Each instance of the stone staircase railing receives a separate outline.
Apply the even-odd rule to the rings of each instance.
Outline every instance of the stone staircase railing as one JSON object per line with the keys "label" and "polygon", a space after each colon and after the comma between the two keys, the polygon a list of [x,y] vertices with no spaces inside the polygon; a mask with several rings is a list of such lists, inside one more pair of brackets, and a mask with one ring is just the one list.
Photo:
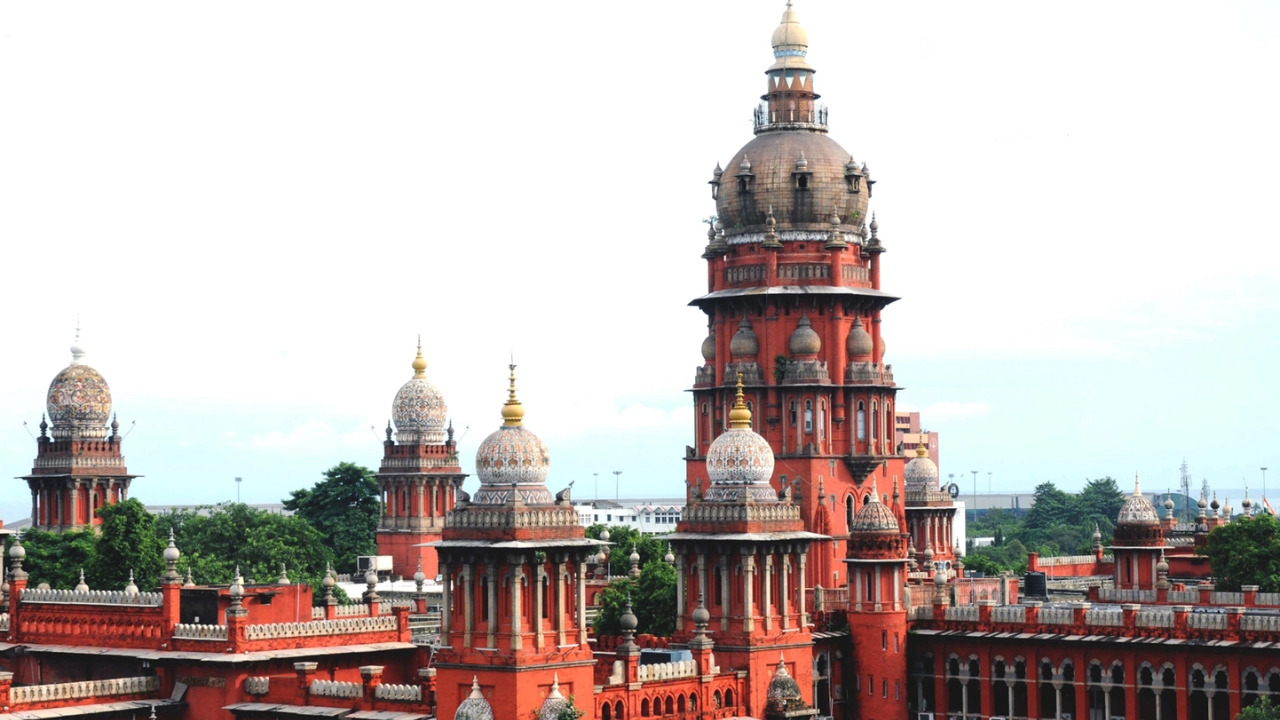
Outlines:
{"label": "stone staircase railing", "polygon": [[322,636],[371,632],[393,632],[399,629],[395,615],[373,617],[363,617],[294,623],[272,623],[257,625],[248,625],[246,629],[246,640],[255,640]]}
{"label": "stone staircase railing", "polygon": [[121,591],[93,590],[82,592],[65,589],[50,589],[28,588],[23,590],[20,597],[22,603],[43,603],[154,606],[161,606],[164,598],[160,592],[146,592],[132,593]]}
{"label": "stone staircase railing", "polygon": [[314,679],[310,686],[310,695],[341,698],[360,698],[362,694],[362,685],[358,683]]}
{"label": "stone staircase railing", "polygon": [[422,687],[418,685],[384,684],[379,684],[375,690],[375,698],[384,700],[412,702],[421,702],[422,698]]}
{"label": "stone staircase railing", "polygon": [[155,676],[121,678],[42,685],[15,686],[10,688],[10,702],[15,705],[51,701],[139,694],[154,692],[159,689],[159,678]]}
{"label": "stone staircase railing", "polygon": [[173,639],[226,641],[228,637],[227,625],[191,624],[180,623],[174,626]]}

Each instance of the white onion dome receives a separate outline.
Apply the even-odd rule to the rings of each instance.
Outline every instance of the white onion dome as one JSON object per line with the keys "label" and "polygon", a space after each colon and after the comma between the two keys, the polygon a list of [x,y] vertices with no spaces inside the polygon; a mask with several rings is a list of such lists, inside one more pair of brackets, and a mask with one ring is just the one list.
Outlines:
{"label": "white onion dome", "polygon": [[796,329],[790,337],[788,346],[790,353],[794,356],[808,356],[817,355],[821,349],[821,339],[817,332],[812,329],[810,321],[806,314],[802,314]]}
{"label": "white onion dome", "polygon": [[471,693],[458,707],[454,716],[454,720],[493,720],[494,716],[491,706],[484,697],[478,683],[478,677],[474,676]]}
{"label": "white onion dome", "polygon": [[759,341],[748,320],[744,317],[741,321],[738,329],[732,338],[730,344],[730,354],[735,357],[755,357],[759,351]]}
{"label": "white onion dome", "polygon": [[70,437],[74,434],[81,437],[100,438],[107,436],[106,426],[111,414],[112,400],[108,384],[99,372],[85,363],[86,352],[79,343],[79,335],[77,331],[76,341],[71,347],[72,363],[57,374],[48,388],[46,410],[53,427],[53,437],[58,438]]}
{"label": "white onion dome", "polygon": [[1159,525],[1159,519],[1156,510],[1150,501],[1142,494],[1138,479],[1135,475],[1134,491],[1125,501],[1118,514],[1117,525]]}
{"label": "white onion dome", "polygon": [[520,491],[525,502],[536,504],[551,504],[553,500],[545,485],[550,463],[548,451],[539,437],[522,424],[524,409],[516,394],[514,365],[510,365],[509,398],[502,408],[503,424],[482,442],[476,454],[476,468],[481,487],[473,499],[473,504],[486,504],[505,503],[513,484]]}
{"label": "white onion dome", "polygon": [[850,529],[851,533],[865,534],[886,533],[897,533],[901,530],[893,510],[880,501],[874,480],[869,499],[855,515]]}
{"label": "white onion dome", "polygon": [[427,380],[425,373],[427,364],[422,354],[420,340],[417,353],[412,365],[415,375],[398,390],[393,403],[392,413],[397,433],[397,439],[403,443],[420,443],[438,445],[444,443],[447,420],[447,407],[443,396],[437,388]]}
{"label": "white onion dome", "polygon": [[711,363],[715,360],[716,339],[713,332],[707,336],[703,341],[701,345],[701,353],[703,358],[706,363]]}
{"label": "white onion dome", "polygon": [[[767,440],[751,429],[751,412],[746,406],[743,395],[742,376],[739,372],[735,402],[729,414],[730,426],[713,441],[706,455],[706,467],[712,486],[707,495],[707,500],[736,498],[739,489],[745,486],[751,494],[753,499],[777,499],[768,484],[774,469],[774,456]],[[725,486],[736,488],[726,493]]]}
{"label": "white onion dome", "polygon": [[778,26],[772,34],[771,41],[775,62],[771,69],[810,69],[805,61],[809,41],[807,32],[799,22],[797,14],[789,1]]}
{"label": "white onion dome", "polygon": [[938,488],[939,471],[935,463],[928,457],[927,436],[921,432],[922,438],[916,449],[916,456],[905,465],[904,474],[907,493],[913,493],[925,492]]}
{"label": "white onion dome", "polygon": [[768,703],[778,709],[784,709],[786,702],[792,700],[798,700],[802,698],[801,692],[798,683],[791,677],[786,669],[784,660],[781,656],[777,668],[767,688],[767,699]]}
{"label": "white onion dome", "polygon": [[870,361],[873,349],[873,344],[871,336],[866,330],[859,316],[855,321],[849,333],[846,346],[849,357],[853,360]]}
{"label": "white onion dome", "polygon": [[568,703],[567,700],[560,691],[557,674],[553,674],[553,682],[551,688],[538,713],[538,720],[556,720]]}

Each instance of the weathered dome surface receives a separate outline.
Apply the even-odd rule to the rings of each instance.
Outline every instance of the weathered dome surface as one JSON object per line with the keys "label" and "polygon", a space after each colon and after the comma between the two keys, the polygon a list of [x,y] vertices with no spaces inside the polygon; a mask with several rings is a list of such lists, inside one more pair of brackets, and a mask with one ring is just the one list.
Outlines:
{"label": "weathered dome surface", "polygon": [[705,362],[709,363],[715,360],[715,351],[716,339],[714,334],[709,334],[703,341],[701,347],[701,353]]}
{"label": "weathered dome surface", "polygon": [[855,515],[850,529],[850,533],[898,533],[900,529],[897,519],[892,510],[878,499],[874,485],[873,486],[871,497]]}
{"label": "weathered dome surface", "polygon": [[916,450],[916,457],[909,461],[904,468],[905,483],[907,492],[912,493],[933,490],[938,487],[939,473],[937,466],[928,456],[928,450],[926,444],[920,443]]}
{"label": "weathered dome surface", "polygon": [[507,501],[513,486],[521,495],[523,501],[530,504],[551,504],[554,500],[545,486],[550,464],[549,453],[540,438],[522,424],[524,410],[516,395],[514,369],[512,364],[508,402],[503,405],[504,424],[482,441],[476,453],[476,470],[481,486],[472,501],[476,504],[501,504]]}
{"label": "weathered dome surface", "polygon": [[73,427],[82,437],[105,437],[107,423],[111,415],[112,400],[108,384],[98,371],[83,362],[86,354],[79,342],[79,330],[75,342],[71,347],[72,363],[58,373],[52,381],[47,391],[46,410],[53,427],[55,437],[70,437]]}
{"label": "weathered dome surface", "polygon": [[427,380],[425,374],[426,363],[419,344],[418,353],[413,363],[415,375],[399,389],[393,402],[392,415],[401,442],[420,442],[428,444],[440,444],[444,443],[447,420],[447,407],[443,396],[436,387]]}
{"label": "weathered dome surface", "polygon": [[769,442],[751,428],[751,414],[744,401],[741,376],[739,375],[736,398],[729,415],[731,425],[711,443],[706,456],[706,466],[711,485],[706,496],[706,500],[738,500],[745,491],[755,501],[777,501],[776,495],[768,484],[773,472],[775,460]]}
{"label": "weathered dome surface", "polygon": [[[846,180],[846,167],[851,158],[849,153],[825,133],[805,129],[761,133],[743,147],[726,167],[737,168],[749,160],[751,177],[749,192],[739,192],[739,174],[726,172],[717,195],[717,215],[728,236],[747,230],[762,232],[771,207],[785,242],[787,230],[810,230],[824,234],[831,229],[830,219],[833,209],[842,220],[841,229],[847,236],[858,231],[866,215],[868,192],[865,187],[858,193],[849,192]],[[806,163],[805,171],[810,174],[804,192],[794,188],[796,166],[802,155]]]}
{"label": "weathered dome surface", "polygon": [[474,676],[471,694],[460,704],[455,712],[454,720],[493,720],[494,716],[491,706],[484,697],[478,684],[478,679]]}
{"label": "weathered dome surface", "polygon": [[789,339],[788,347],[791,354],[797,356],[816,355],[821,351],[821,339],[817,332],[812,329],[811,323],[807,315],[802,315],[795,330]]}
{"label": "weathered dome surface", "polygon": [[785,663],[781,658],[767,688],[767,701],[775,707],[790,700],[797,700],[802,698],[801,692],[798,683],[791,677],[786,669]]}
{"label": "weathered dome surface", "polygon": [[568,700],[563,695],[560,691],[558,681],[558,674],[553,676],[553,683],[550,690],[539,711],[538,716],[539,720],[556,720],[559,715],[568,704]]}
{"label": "weathered dome surface", "polygon": [[759,341],[751,326],[750,322],[744,317],[740,323],[739,327],[730,342],[730,353],[736,357],[755,357],[759,351]]}
{"label": "weathered dome surface", "polygon": [[1159,520],[1157,512],[1152,503],[1142,493],[1137,478],[1135,478],[1135,485],[1133,493],[1126,499],[1117,516],[1117,525],[1159,525]]}
{"label": "weathered dome surface", "polygon": [[873,341],[859,317],[855,319],[854,323],[850,330],[847,341],[847,353],[851,359],[868,358],[873,354]]}

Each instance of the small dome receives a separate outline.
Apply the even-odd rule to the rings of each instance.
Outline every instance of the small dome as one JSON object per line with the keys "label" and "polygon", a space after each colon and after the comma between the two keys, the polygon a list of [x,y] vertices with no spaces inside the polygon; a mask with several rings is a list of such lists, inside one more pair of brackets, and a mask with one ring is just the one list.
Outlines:
{"label": "small dome", "polygon": [[741,321],[738,329],[731,340],[730,347],[730,354],[735,357],[755,357],[759,351],[759,341],[751,326],[750,322],[744,317]]}
{"label": "small dome", "polygon": [[790,337],[788,346],[791,354],[797,356],[817,355],[821,349],[821,339],[817,332],[812,329],[811,323],[806,314],[802,314],[797,327]]}
{"label": "small dome", "polygon": [[427,380],[425,375],[426,363],[419,343],[417,355],[412,364],[415,375],[398,390],[393,403],[392,414],[401,442],[418,442],[437,445],[444,443],[447,420],[447,407],[443,396],[436,387]]}
{"label": "small dome", "polygon": [[922,438],[916,449],[916,456],[907,463],[904,469],[905,482],[908,492],[922,492],[937,489],[939,479],[939,472],[935,463],[928,457],[927,434],[921,432]]}
{"label": "small dome", "polygon": [[901,530],[897,520],[892,510],[879,500],[874,480],[869,500],[855,515],[850,529],[851,533],[865,533],[869,534],[890,532],[897,533]]}
{"label": "small dome", "polygon": [[1118,514],[1117,525],[1159,525],[1159,520],[1156,510],[1150,501],[1142,494],[1138,480],[1135,475],[1135,484],[1133,493],[1126,499]]}
{"label": "small dome", "polygon": [[105,437],[107,423],[111,414],[112,401],[109,386],[101,374],[93,368],[83,362],[86,354],[79,344],[79,334],[77,330],[76,342],[71,346],[72,363],[56,375],[48,389],[46,407],[48,418],[52,423],[55,437],[70,437],[73,426],[81,437]]}
{"label": "small dome", "polygon": [[1175,508],[1175,504],[1170,495],[1167,494],[1166,499],[1163,504],[1163,505],[1167,511],[1171,511]]}
{"label": "small dome", "polygon": [[543,442],[531,431],[522,425],[524,410],[516,395],[514,365],[511,366],[509,397],[502,410],[504,422],[500,428],[492,433],[481,443],[476,455],[477,475],[482,486],[495,486],[506,489],[513,485],[543,487],[549,470],[549,455]]}
{"label": "small dome", "polygon": [[701,347],[701,353],[706,363],[712,363],[715,358],[716,339],[714,333],[710,333],[703,341]]}
{"label": "small dome", "polygon": [[771,36],[771,43],[776,61],[772,68],[798,68],[809,69],[804,60],[809,42],[807,33],[799,21],[797,15],[789,1],[779,24]]}
{"label": "small dome", "polygon": [[553,675],[553,682],[550,690],[539,711],[538,716],[539,720],[557,720],[558,716],[568,704],[567,699],[559,692],[558,673]]}
{"label": "small dome", "polygon": [[708,450],[706,458],[707,473],[713,485],[754,485],[768,483],[772,475],[774,467],[774,456],[767,440],[751,429],[751,413],[744,403],[741,374],[739,375],[736,399],[730,414],[730,427],[715,439]]}
{"label": "small dome", "polygon": [[854,360],[869,361],[872,354],[873,347],[871,335],[865,330],[861,317],[857,317],[850,331],[847,340],[847,351],[850,358]]}
{"label": "small dome", "polygon": [[767,701],[784,701],[801,699],[802,695],[797,682],[791,677],[786,669],[784,658],[780,657],[776,670],[768,686],[767,693]]}
{"label": "small dome", "polygon": [[478,681],[478,677],[474,676],[471,694],[460,704],[455,712],[454,720],[493,720],[494,716],[491,707],[482,694]]}

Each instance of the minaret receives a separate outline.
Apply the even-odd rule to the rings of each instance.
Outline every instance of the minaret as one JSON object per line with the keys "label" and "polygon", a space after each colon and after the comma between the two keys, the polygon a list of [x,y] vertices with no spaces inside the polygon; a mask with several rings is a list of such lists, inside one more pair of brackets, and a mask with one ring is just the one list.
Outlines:
{"label": "minaret", "polygon": [[[802,510],[805,528],[814,531],[817,509],[824,501],[816,490],[820,480],[840,511],[833,513],[832,535],[844,535],[872,480],[887,488],[890,476],[902,476],[902,460],[895,451],[893,417],[896,389],[891,367],[883,363],[884,343],[880,334],[880,311],[897,298],[880,290],[878,225],[865,229],[872,186],[868,169],[827,135],[827,110],[817,105],[813,69],[807,62],[808,36],[789,3],[772,38],[774,63],[766,69],[766,91],[754,115],[755,137],[714,173],[711,185],[717,216],[702,255],[708,265],[708,292],[690,303],[707,314],[708,330],[694,384],[695,440],[687,452],[687,483],[691,488],[705,485],[709,447],[728,425],[737,374],[744,376],[744,398],[753,415],[752,428],[766,439],[779,461],[779,473],[769,480],[780,491],[784,473]],[[844,584],[843,568],[823,577],[817,563],[810,565],[808,583],[830,587]]]}
{"label": "minaret", "polygon": [[[459,488],[455,507],[447,517],[441,540],[433,543],[438,553],[444,586],[441,646],[436,654],[438,717],[451,719],[462,700],[481,692],[498,718],[525,717],[551,694],[553,686],[566,697],[590,698],[593,691],[593,654],[587,640],[585,578],[587,560],[605,543],[586,538],[566,489],[553,496],[545,487],[550,458],[542,441],[523,424],[525,410],[517,396],[513,363],[507,401],[502,408],[503,424],[482,442],[476,454],[476,471],[481,485],[473,498]],[[594,706],[585,701],[577,706],[593,719]]]}
{"label": "minaret", "polygon": [[447,425],[447,408],[443,395],[426,377],[426,363],[419,338],[416,356],[412,363],[413,375],[397,392],[392,409],[395,429],[388,423],[382,463],[376,477],[379,482],[383,511],[376,534],[379,555],[391,555],[393,574],[409,577],[419,570],[429,579],[434,580],[439,572],[436,551],[426,544],[440,539],[447,513],[454,507],[455,493],[466,477],[460,467],[451,425]]}
{"label": "minaret", "polygon": [[101,524],[97,512],[100,508],[126,499],[131,482],[137,476],[129,474],[124,461],[118,421],[112,413],[112,398],[108,384],[100,373],[85,362],[87,354],[80,342],[80,333],[77,327],[75,341],[71,347],[72,363],[58,373],[49,386],[46,405],[48,422],[42,417],[34,467],[29,475],[23,477],[31,491],[31,527],[49,531],[73,530]]}
{"label": "minaret", "polygon": [[1165,546],[1163,530],[1155,507],[1142,493],[1136,473],[1134,489],[1119,511],[1113,536],[1114,574],[1114,587],[1125,589],[1154,589],[1157,582],[1157,566]]}
{"label": "minaret", "polygon": [[704,458],[710,482],[706,490],[695,493],[674,533],[668,536],[677,570],[677,612],[674,640],[693,643],[698,626],[709,621],[714,638],[719,666],[748,670],[749,681],[742,714],[761,718],[766,710],[767,688],[781,652],[784,662],[792,666],[806,702],[812,705],[812,674],[813,652],[805,571],[811,545],[831,539],[805,530],[800,508],[787,487],[778,492],[768,485],[776,462],[767,440],[752,429],[752,414],[745,401],[743,379],[739,374],[729,415],[730,427],[715,439]]}

